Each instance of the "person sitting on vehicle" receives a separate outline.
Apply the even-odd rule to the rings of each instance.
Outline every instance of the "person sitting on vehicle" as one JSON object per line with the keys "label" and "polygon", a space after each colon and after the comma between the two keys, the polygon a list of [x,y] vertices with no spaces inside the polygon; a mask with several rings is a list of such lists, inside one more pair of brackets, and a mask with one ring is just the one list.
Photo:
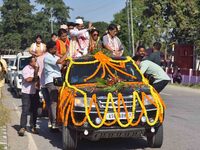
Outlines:
{"label": "person sitting on vehicle", "polygon": [[45,50],[46,52],[46,46],[43,42],[42,44],[42,36],[41,35],[37,35],[35,39],[35,43],[32,44],[29,50],[30,54],[31,54],[36,57],[41,56],[44,52]]}
{"label": "person sitting on vehicle", "polygon": [[145,60],[147,56],[147,54],[146,50],[144,46],[138,46],[136,54],[137,55],[141,56],[143,60]]}
{"label": "person sitting on vehicle", "polygon": [[57,52],[57,56],[61,57],[65,55],[67,53],[69,56],[69,50],[70,42],[67,36],[67,30],[62,28],[61,27],[58,31],[58,37],[59,37],[57,41],[56,42]]}
{"label": "person sitting on vehicle", "polygon": [[152,80],[150,84],[154,87],[157,92],[160,93],[165,87],[168,83],[169,83],[170,79],[169,77],[160,66],[153,62],[148,60],[143,60],[142,62],[142,57],[137,55],[133,57],[133,59],[135,62],[139,67],[141,72],[144,74],[145,74],[152,78],[150,79]]}
{"label": "person sitting on vehicle", "polygon": [[90,22],[87,29],[84,29],[83,20],[81,19],[76,19],[75,24],[77,25],[73,28],[75,29],[70,30],[70,37],[73,38],[73,39],[76,43],[73,48],[74,49],[69,51],[72,52],[73,52],[72,57],[80,57],[86,55],[87,55],[88,51],[89,43],[89,35],[88,30],[89,32],[92,28],[93,29],[92,23]]}
{"label": "person sitting on vehicle", "polygon": [[57,56],[56,55],[57,50],[56,43],[53,41],[51,41],[47,43],[47,53],[44,59],[44,63],[45,81],[45,86],[48,90],[50,98],[50,112],[51,118],[50,116],[52,127],[52,129],[56,129],[57,128],[56,119],[56,111],[58,99],[58,87],[55,86],[53,82],[54,78],[61,77],[61,69],[59,64],[62,64],[68,56],[68,54],[66,53],[60,58]]}
{"label": "person sitting on vehicle", "polygon": [[96,49],[101,48],[101,46],[99,42],[100,38],[99,37],[99,31],[96,29],[92,29],[90,33],[90,38],[89,49],[88,49],[90,53],[94,51]]}
{"label": "person sitting on vehicle", "polygon": [[120,40],[116,35],[118,33],[118,29],[116,25],[114,24],[110,24],[108,27],[108,32],[107,34],[103,36],[103,46],[108,50],[112,52],[113,56],[117,56],[118,57],[123,55],[124,48]]}

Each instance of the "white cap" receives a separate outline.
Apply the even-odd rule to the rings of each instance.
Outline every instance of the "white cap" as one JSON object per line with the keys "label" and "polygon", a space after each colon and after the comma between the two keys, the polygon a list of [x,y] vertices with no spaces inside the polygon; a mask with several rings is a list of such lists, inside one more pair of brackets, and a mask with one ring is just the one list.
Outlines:
{"label": "white cap", "polygon": [[83,24],[83,20],[81,19],[76,19],[75,22],[77,24]]}
{"label": "white cap", "polygon": [[62,24],[61,26],[60,24],[60,29],[64,29],[67,30],[68,28],[68,26],[64,24]]}

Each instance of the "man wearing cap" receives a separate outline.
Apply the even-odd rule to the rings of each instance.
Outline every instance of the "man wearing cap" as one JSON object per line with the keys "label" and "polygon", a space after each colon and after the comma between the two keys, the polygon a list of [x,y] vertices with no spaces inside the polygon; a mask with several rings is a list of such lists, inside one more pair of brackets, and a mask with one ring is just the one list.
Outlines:
{"label": "man wearing cap", "polygon": [[92,23],[89,23],[88,29],[84,29],[83,20],[79,18],[80,19],[76,19],[75,24],[77,25],[73,28],[75,29],[70,30],[70,35],[73,41],[76,41],[76,45],[75,43],[73,47],[72,46],[70,51],[74,54],[72,54],[72,57],[80,57],[86,55],[88,53],[89,41],[89,35],[88,31],[92,29],[93,27],[92,28]]}

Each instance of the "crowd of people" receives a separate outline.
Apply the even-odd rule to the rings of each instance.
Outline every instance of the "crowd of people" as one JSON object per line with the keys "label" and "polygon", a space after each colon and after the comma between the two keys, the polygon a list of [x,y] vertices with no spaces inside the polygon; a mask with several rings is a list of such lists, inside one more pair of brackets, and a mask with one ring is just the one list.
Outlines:
{"label": "crowd of people", "polygon": [[[45,44],[42,41],[42,35],[37,35],[35,39],[35,43],[32,44],[29,51],[33,56],[29,58],[28,65],[23,69],[22,74],[23,78],[22,83],[22,111],[20,123],[20,129],[18,132],[18,134],[23,137],[26,130],[27,120],[27,115],[31,112],[30,123],[32,133],[38,133],[36,126],[37,115],[37,111],[39,99],[39,91],[41,91],[44,98],[46,102],[46,108],[47,106],[49,120],[48,127],[55,131],[58,128],[56,122],[56,110],[57,106],[59,89],[53,83],[55,77],[61,77],[61,69],[64,64],[66,58],[70,57],[74,59],[84,56],[91,53],[97,49],[103,48],[110,52],[113,56],[118,57],[122,56],[124,51],[123,45],[117,35],[119,31],[119,27],[114,24],[110,24],[104,34],[100,39],[99,31],[93,27],[92,23],[89,23],[87,28],[85,28],[82,19],[76,19],[75,23],[70,22],[66,25],[61,25],[59,31],[58,29],[58,34],[54,33],[51,36],[51,40]],[[139,46],[137,50],[136,55],[133,59],[140,68],[142,72],[147,76],[151,76],[150,84],[159,92],[166,86],[170,79],[160,66],[161,64],[160,51],[161,45],[158,41],[153,44],[153,51],[148,57],[144,46]]]}
{"label": "crowd of people", "polygon": [[118,26],[114,24],[110,24],[107,29],[100,41],[99,31],[93,27],[92,23],[88,23],[88,28],[85,28],[82,19],[76,19],[75,23],[69,22],[66,26],[65,24],[61,25],[59,31],[58,29],[58,34],[52,33],[50,41],[45,44],[42,41],[42,35],[37,35],[34,43],[30,47],[29,52],[33,56],[29,58],[28,63],[22,70],[22,112],[20,122],[20,129],[18,132],[18,134],[23,137],[26,130],[27,121],[27,117],[30,112],[30,124],[32,133],[39,133],[36,127],[37,113],[37,109],[39,105],[39,91],[41,91],[44,98],[46,102],[46,107],[48,111],[48,115],[49,119],[48,127],[55,131],[58,128],[56,122],[56,112],[59,88],[53,84],[54,77],[61,77],[61,69],[67,57],[70,57],[74,59],[84,56],[91,53],[97,49],[104,48],[111,52],[115,56],[119,57],[123,55],[124,48],[120,40],[117,36],[118,30]]}

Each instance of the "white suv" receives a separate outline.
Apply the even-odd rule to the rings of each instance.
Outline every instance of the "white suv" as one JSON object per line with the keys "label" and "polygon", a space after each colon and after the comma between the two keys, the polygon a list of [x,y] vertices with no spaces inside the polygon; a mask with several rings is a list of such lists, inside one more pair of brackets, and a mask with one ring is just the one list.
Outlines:
{"label": "white suv", "polygon": [[22,53],[18,53],[16,58],[15,65],[16,66],[12,67],[12,70],[14,70],[14,79],[12,85],[13,83],[13,87],[17,97],[20,97],[21,96],[22,80],[22,70],[28,63],[28,58],[32,56],[31,55],[29,52],[20,52]]}

